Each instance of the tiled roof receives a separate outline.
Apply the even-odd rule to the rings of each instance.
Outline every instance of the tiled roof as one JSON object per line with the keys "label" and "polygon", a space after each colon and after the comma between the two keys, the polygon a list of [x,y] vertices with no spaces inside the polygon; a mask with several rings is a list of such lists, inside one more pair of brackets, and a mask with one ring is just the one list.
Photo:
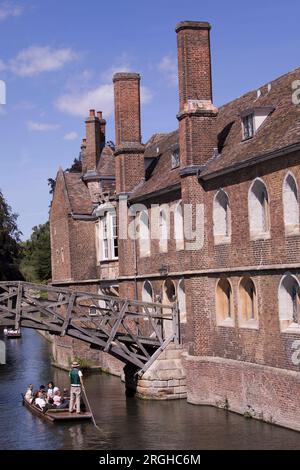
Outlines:
{"label": "tiled roof", "polygon": [[145,152],[145,156],[148,158],[154,157],[158,158],[158,161],[149,177],[143,185],[137,187],[131,196],[134,198],[173,186],[180,183],[179,168],[171,169],[171,155],[174,149],[178,148],[178,131],[175,131],[168,134],[157,134],[155,139],[151,138],[146,145]]}
{"label": "tiled roof", "polygon": [[105,146],[101,154],[98,165],[97,170],[100,176],[115,176],[115,162],[113,152],[111,148],[107,146]]}
{"label": "tiled roof", "polygon": [[[219,108],[217,120],[218,143],[220,154],[209,161],[201,172],[203,176],[229,167],[237,163],[249,161],[255,157],[281,149],[300,142],[300,106],[292,103],[292,83],[296,80],[300,80],[300,67],[261,87],[259,92],[262,94],[258,97],[257,90],[252,91]],[[145,157],[157,157],[158,161],[148,179],[143,185],[139,185],[133,193],[132,198],[140,197],[175,185],[180,182],[179,169],[171,169],[171,154],[174,147],[178,146],[178,130],[168,134],[156,134],[146,143]],[[242,130],[240,113],[248,108],[271,106],[275,108],[258,130],[254,137],[246,141],[242,141]]]}
{"label": "tiled roof", "polygon": [[[69,172],[65,171],[64,176],[67,193],[71,209],[74,214],[87,215],[91,215],[93,208],[91,198],[87,185],[83,182],[81,173]],[[97,170],[97,173],[101,176],[115,176],[115,164],[113,152],[110,147],[106,146],[102,151]]]}
{"label": "tiled roof", "polygon": [[[293,104],[292,99],[293,90],[292,83],[296,80],[300,80],[300,67],[279,78],[260,88],[261,95],[258,97],[257,90],[252,91],[233,101],[221,107],[217,118],[219,143],[221,145],[224,139],[222,148],[219,156],[208,163],[202,174],[208,174],[231,166],[237,163],[248,161],[255,157],[281,149],[300,142],[300,105]],[[258,130],[254,137],[246,141],[242,141],[242,130],[240,112],[249,108],[266,106],[273,106],[275,109],[268,117]]]}
{"label": "tiled roof", "polygon": [[64,172],[64,177],[69,201],[72,212],[76,214],[92,214],[92,205],[91,201],[90,194],[87,187],[81,178],[81,173],[74,173]]}

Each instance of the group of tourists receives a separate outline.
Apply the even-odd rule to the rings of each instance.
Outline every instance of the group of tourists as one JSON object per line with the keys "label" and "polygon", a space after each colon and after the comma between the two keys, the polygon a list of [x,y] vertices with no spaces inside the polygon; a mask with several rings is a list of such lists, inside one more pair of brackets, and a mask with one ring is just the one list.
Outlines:
{"label": "group of tourists", "polygon": [[75,411],[75,407],[77,413],[81,413],[81,395],[83,384],[83,375],[79,367],[79,363],[75,361],[72,365],[69,375],[70,379],[70,399],[67,398],[68,391],[64,388],[63,393],[51,380],[48,384],[47,389],[43,384],[34,393],[34,388],[33,384],[29,384],[28,388],[24,396],[24,399],[38,408],[45,413],[48,409],[68,409],[71,413]]}
{"label": "group of tourists", "polygon": [[45,412],[49,409],[69,409],[69,400],[66,399],[66,388],[62,393],[58,387],[57,388],[52,381],[48,383],[48,388],[45,387],[45,385],[41,385],[38,390],[34,392],[34,388],[33,384],[29,384],[28,388],[25,394],[25,400],[34,405],[40,409]]}

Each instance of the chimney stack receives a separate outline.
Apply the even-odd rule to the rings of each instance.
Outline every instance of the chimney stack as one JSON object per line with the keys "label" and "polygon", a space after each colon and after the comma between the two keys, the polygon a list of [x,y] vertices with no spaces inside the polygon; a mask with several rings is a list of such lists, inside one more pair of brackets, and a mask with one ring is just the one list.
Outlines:
{"label": "chimney stack", "polygon": [[83,169],[83,173],[90,172],[95,172],[97,167],[101,152],[100,135],[100,122],[99,118],[95,116],[95,110],[91,109],[89,112],[89,117],[85,120],[86,126],[86,146],[84,154]]}
{"label": "chimney stack", "polygon": [[211,54],[210,53],[210,31],[211,27],[209,23],[205,22],[184,21],[177,24],[176,29],[177,36],[178,54],[179,94],[179,100],[180,104],[178,117],[179,123],[179,127],[181,159],[181,166],[186,169],[205,164],[208,159],[212,157],[214,149],[217,145],[216,127],[215,124],[218,111],[212,102]]}
{"label": "chimney stack", "polygon": [[141,128],[140,105],[140,75],[136,73],[116,73],[113,78],[114,88],[115,114],[115,123],[116,145],[115,155],[116,159],[116,188],[118,193],[130,193],[139,182],[144,179],[144,147],[141,143]]}
{"label": "chimney stack", "polygon": [[100,141],[101,151],[105,145],[106,141],[106,121],[103,117],[103,115],[102,111],[98,111],[97,114],[100,124]]}

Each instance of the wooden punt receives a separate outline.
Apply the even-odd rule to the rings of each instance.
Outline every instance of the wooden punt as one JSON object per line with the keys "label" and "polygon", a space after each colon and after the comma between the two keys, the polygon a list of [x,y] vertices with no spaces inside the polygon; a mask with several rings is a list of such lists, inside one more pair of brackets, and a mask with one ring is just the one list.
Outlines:
{"label": "wooden punt", "polygon": [[24,396],[22,393],[23,405],[28,409],[34,414],[47,421],[52,423],[56,423],[70,421],[75,421],[92,420],[92,414],[86,411],[79,414],[75,413],[71,413],[65,409],[48,409],[45,413],[39,409],[39,408],[25,400]]}
{"label": "wooden punt", "polygon": [[4,335],[8,338],[21,338],[21,332],[20,328],[19,330],[5,328],[3,331]]}

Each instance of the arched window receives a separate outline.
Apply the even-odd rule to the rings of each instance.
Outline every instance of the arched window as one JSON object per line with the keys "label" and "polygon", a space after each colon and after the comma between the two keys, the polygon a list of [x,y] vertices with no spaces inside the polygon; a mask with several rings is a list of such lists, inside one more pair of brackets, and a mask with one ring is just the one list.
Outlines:
{"label": "arched window", "polygon": [[[176,298],[176,288],[174,282],[170,279],[166,279],[166,280],[163,285],[163,304],[168,305],[173,304],[173,303]],[[173,330],[173,326],[171,321],[169,320],[163,320],[163,329],[164,335],[165,337],[169,336],[172,332]],[[163,313],[170,313],[168,309],[164,312],[163,310]]]}
{"label": "arched window", "polygon": [[182,202],[179,202],[176,207],[174,213],[174,236],[176,244],[176,249],[179,250],[183,250],[184,248],[184,232],[183,217],[183,213]]}
{"label": "arched window", "polygon": [[150,224],[149,220],[148,211],[144,210],[140,212],[139,219],[139,240],[140,256],[148,256],[150,253]]}
{"label": "arched window", "polygon": [[270,229],[269,208],[269,201],[267,189],[263,181],[257,178],[252,184],[249,191],[249,201],[248,199],[249,213],[250,236],[257,238],[262,237],[268,233]]}
{"label": "arched window", "polygon": [[218,324],[228,324],[229,326],[233,326],[232,298],[232,291],[230,283],[227,279],[222,279],[218,281],[216,289],[216,316]]}
{"label": "arched window", "polygon": [[228,240],[231,234],[231,222],[229,202],[227,194],[222,190],[219,190],[214,199],[213,208],[213,229],[214,233],[215,243],[220,243],[224,241]]}
{"label": "arched window", "polygon": [[290,327],[291,328],[296,327],[300,329],[299,299],[300,292],[298,279],[294,276],[290,274],[286,274],[282,279],[279,286],[278,298],[279,306],[279,314],[281,329],[284,330]]}
{"label": "arched window", "polygon": [[178,302],[179,310],[180,322],[182,323],[186,323],[186,305],[185,290],[184,279],[180,279],[178,283],[178,290],[177,288],[178,296]]}
{"label": "arched window", "polygon": [[164,207],[160,209],[159,216],[159,247],[161,252],[167,252],[168,250],[168,207]]}
{"label": "arched window", "polygon": [[297,184],[295,179],[291,173],[288,173],[284,180],[283,187],[283,200],[284,220],[286,232],[288,233],[299,232],[299,212],[298,195]]}
{"label": "arched window", "polygon": [[165,283],[164,281],[163,292],[163,303],[169,304],[174,302],[174,299],[176,295],[176,288],[174,282],[170,279],[166,279]]}
{"label": "arched window", "polygon": [[258,322],[257,303],[256,289],[254,284],[251,278],[246,277],[240,281],[239,290],[239,312],[240,326],[253,327],[257,327]]}
{"label": "arched window", "polygon": [[142,299],[144,302],[148,302],[152,303],[153,301],[153,289],[151,283],[147,280],[146,280],[143,285],[142,292]]}

